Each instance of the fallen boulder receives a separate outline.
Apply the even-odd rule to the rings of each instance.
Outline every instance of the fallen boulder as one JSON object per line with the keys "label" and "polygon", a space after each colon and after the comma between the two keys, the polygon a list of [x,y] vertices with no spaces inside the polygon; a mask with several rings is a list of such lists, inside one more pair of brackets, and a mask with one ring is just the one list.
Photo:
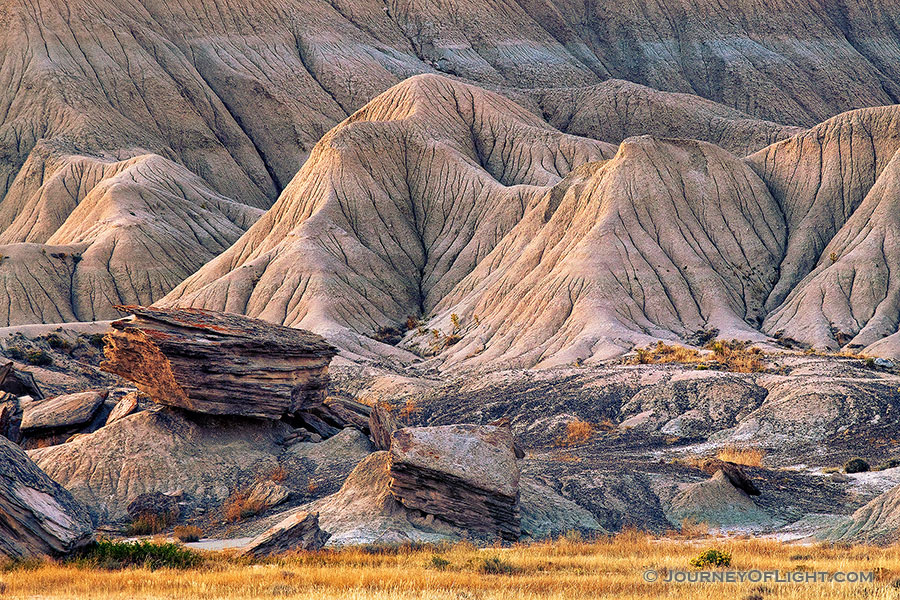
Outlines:
{"label": "fallen boulder", "polygon": [[6,392],[16,396],[29,396],[37,400],[42,400],[44,396],[31,373],[15,370],[13,364],[15,363],[9,362],[0,367],[0,391]]}
{"label": "fallen boulder", "polygon": [[200,413],[277,419],[323,404],[328,377],[328,364],[337,351],[319,336],[302,330],[293,329],[238,315],[195,309],[162,309],[131,306],[120,308],[133,314],[112,323],[113,331],[106,338],[105,357],[100,368],[134,382],[156,402]]}
{"label": "fallen boulder", "polygon": [[244,556],[262,557],[297,550],[320,550],[328,540],[329,534],[319,528],[318,513],[299,512],[291,515],[255,538],[239,553]]}
{"label": "fallen boulder", "polygon": [[180,515],[180,509],[177,495],[158,492],[147,492],[139,495],[129,502],[126,510],[133,522],[143,519],[163,529],[175,523]]}
{"label": "fallen boulder", "polygon": [[13,558],[21,558],[45,555],[56,556],[65,555],[93,540],[93,529],[90,517],[84,507],[75,501],[70,493],[52,480],[32,462],[21,448],[4,438],[0,438],[0,529],[0,555]]}
{"label": "fallen boulder", "polygon": [[390,447],[391,463],[391,493],[404,506],[430,514],[470,531],[496,535],[505,540],[516,540],[520,537],[519,488],[519,472],[511,430],[507,427],[464,425],[404,428],[393,433]]}
{"label": "fallen boulder", "polygon": [[107,417],[105,425],[109,425],[137,411],[140,406],[140,393],[136,392],[131,392],[120,399],[112,409]]}
{"label": "fallen boulder", "polygon": [[257,483],[252,487],[247,497],[246,505],[255,507],[261,512],[277,505],[287,500],[290,494],[288,488],[271,480],[265,480]]}

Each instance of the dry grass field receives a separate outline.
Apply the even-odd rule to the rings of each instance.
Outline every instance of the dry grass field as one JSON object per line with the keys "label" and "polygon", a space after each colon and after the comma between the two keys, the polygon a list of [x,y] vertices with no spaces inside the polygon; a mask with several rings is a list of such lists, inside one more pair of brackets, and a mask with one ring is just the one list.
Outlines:
{"label": "dry grass field", "polygon": [[[588,542],[572,539],[506,548],[479,549],[467,544],[439,547],[413,547],[390,551],[376,551],[359,548],[294,555],[253,563],[221,553],[205,555],[202,565],[183,570],[134,568],[119,570],[105,570],[83,564],[33,563],[7,567],[0,575],[0,598],[130,599],[241,599],[284,598],[384,600],[417,599],[643,599],[733,598],[746,600],[799,599],[900,598],[900,548],[826,545],[798,545],[758,539],[700,539],[656,538],[632,531],[608,539]],[[732,553],[731,570],[780,570],[784,572],[820,572],[857,571],[874,573],[873,581],[866,583],[647,583],[642,575],[650,568],[662,579],[673,571],[699,573],[690,560],[709,547]]]}

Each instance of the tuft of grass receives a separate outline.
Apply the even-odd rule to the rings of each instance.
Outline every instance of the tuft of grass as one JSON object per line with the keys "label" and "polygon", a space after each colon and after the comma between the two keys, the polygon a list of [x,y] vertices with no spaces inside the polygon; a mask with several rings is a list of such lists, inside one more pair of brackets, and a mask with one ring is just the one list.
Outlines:
{"label": "tuft of grass", "polygon": [[260,501],[250,500],[250,489],[241,489],[233,492],[225,502],[222,507],[223,515],[227,521],[233,523],[253,516],[261,512],[265,507]]}
{"label": "tuft of grass", "polygon": [[42,349],[28,351],[26,354],[23,361],[31,365],[38,366],[47,366],[52,365],[54,361],[50,354]]}
{"label": "tuft of grass", "polygon": [[429,568],[443,571],[451,565],[451,561],[448,560],[437,554],[433,554],[430,559],[426,564],[426,567]]}
{"label": "tuft of grass", "polygon": [[195,542],[199,541],[203,535],[203,531],[199,527],[188,525],[174,527],[173,533],[176,539],[184,543]]}
{"label": "tuft of grass", "polygon": [[482,558],[478,569],[480,573],[492,575],[509,575],[517,573],[521,570],[498,556],[492,557]]}
{"label": "tuft of grass", "polygon": [[729,446],[720,450],[717,454],[717,458],[724,461],[747,466],[758,467],[762,467],[766,454],[764,450],[756,448],[740,448]]}
{"label": "tuft of grass", "polygon": [[152,570],[161,569],[189,569],[199,566],[203,558],[197,553],[173,543],[158,543],[147,540],[134,542],[126,542],[106,540],[100,540],[88,546],[77,554],[75,559],[78,565],[99,569],[115,570],[135,567]]}
{"label": "tuft of grass", "polygon": [[51,333],[46,336],[46,340],[48,344],[51,348],[55,350],[67,352],[71,350],[72,348],[71,344],[65,339],[55,333]]}
{"label": "tuft of grass", "polygon": [[597,432],[597,427],[591,423],[577,418],[566,424],[566,433],[559,441],[559,446],[569,447],[583,444],[590,440]]}

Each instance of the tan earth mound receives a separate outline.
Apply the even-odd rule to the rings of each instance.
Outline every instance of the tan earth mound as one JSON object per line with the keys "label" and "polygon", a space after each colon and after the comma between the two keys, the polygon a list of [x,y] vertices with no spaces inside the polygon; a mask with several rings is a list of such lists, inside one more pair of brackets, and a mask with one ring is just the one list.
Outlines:
{"label": "tan earth mound", "polygon": [[788,137],[801,133],[802,129],[759,119],[738,110],[689,94],[665,92],[627,81],[612,79],[597,85],[578,88],[558,88],[534,91],[530,94],[549,123],[567,133],[618,143],[629,137],[645,134],[661,137],[694,139],[711,142],[738,155],[745,155]]}
{"label": "tan earth mound", "polygon": [[480,89],[435,76],[420,76],[407,81],[380,96],[322,139],[306,164],[276,204],[237,244],[182,284],[160,303],[239,312],[274,322],[313,330],[357,353],[373,343],[351,333],[373,335],[381,328],[402,326],[409,317],[427,313],[490,252],[548,186],[558,182],[575,165],[613,155],[613,146],[561,133],[507,99]]}
{"label": "tan earth mound", "polygon": [[884,545],[895,543],[900,537],[900,486],[896,486],[876,497],[868,503],[857,510],[842,522],[822,534],[825,539],[870,544],[880,544]]}
{"label": "tan earth mound", "polygon": [[624,141],[613,160],[582,166],[547,193],[482,263],[446,297],[437,308],[438,317],[428,326],[448,332],[455,313],[464,338],[447,352],[451,363],[467,360],[481,364],[500,361],[516,366],[546,365],[607,358],[657,338],[685,337],[700,330],[718,329],[722,337],[762,338],[752,325],[762,321],[765,298],[777,276],[777,267],[785,242],[785,228],[777,205],[763,184],[744,163],[717,147],[703,142],[658,140],[645,136]]}
{"label": "tan earth mound", "polygon": [[[113,305],[124,303],[152,303],[209,260],[228,248],[263,212],[232,201],[212,191],[203,180],[177,164],[151,154],[116,163],[75,157],[39,166],[40,175],[21,206],[10,205],[11,195],[0,206],[0,221],[8,225],[0,235],[0,281],[4,283],[0,299],[0,325],[18,325],[27,323],[102,320],[117,316]],[[29,187],[20,177],[13,186]]]}

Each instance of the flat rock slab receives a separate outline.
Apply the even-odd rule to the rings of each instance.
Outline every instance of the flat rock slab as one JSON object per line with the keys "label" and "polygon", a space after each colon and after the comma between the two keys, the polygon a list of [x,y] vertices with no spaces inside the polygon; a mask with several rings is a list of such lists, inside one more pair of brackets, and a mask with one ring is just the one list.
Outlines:
{"label": "flat rock slab", "polygon": [[106,390],[96,390],[59,396],[44,400],[27,403],[23,408],[21,428],[22,433],[28,433],[40,430],[66,429],[89,423],[93,418],[109,394]]}
{"label": "flat rock slab", "polygon": [[0,436],[0,555],[12,558],[23,558],[42,555],[59,556],[67,554],[91,541],[94,536],[90,517],[85,508],[75,501],[70,493],[52,480],[31,461],[22,449]]}
{"label": "flat rock slab", "polygon": [[230,415],[276,419],[323,403],[328,377],[328,364],[337,351],[318,335],[237,315],[197,309],[163,309],[128,306],[120,309],[133,315],[112,323],[113,331],[107,336],[106,357],[100,368],[134,382],[156,402],[205,414]]}
{"label": "flat rock slab", "polygon": [[417,509],[469,530],[498,535],[504,539],[515,540],[520,537],[519,490],[519,469],[516,459],[512,434],[508,427],[464,425],[406,428],[393,432],[390,449],[391,494],[406,507]]}
{"label": "flat rock slab", "polygon": [[291,515],[273,527],[264,532],[250,542],[248,546],[241,551],[240,555],[258,557],[298,550],[317,550],[322,548],[328,540],[329,534],[320,530],[317,513],[299,512]]}

